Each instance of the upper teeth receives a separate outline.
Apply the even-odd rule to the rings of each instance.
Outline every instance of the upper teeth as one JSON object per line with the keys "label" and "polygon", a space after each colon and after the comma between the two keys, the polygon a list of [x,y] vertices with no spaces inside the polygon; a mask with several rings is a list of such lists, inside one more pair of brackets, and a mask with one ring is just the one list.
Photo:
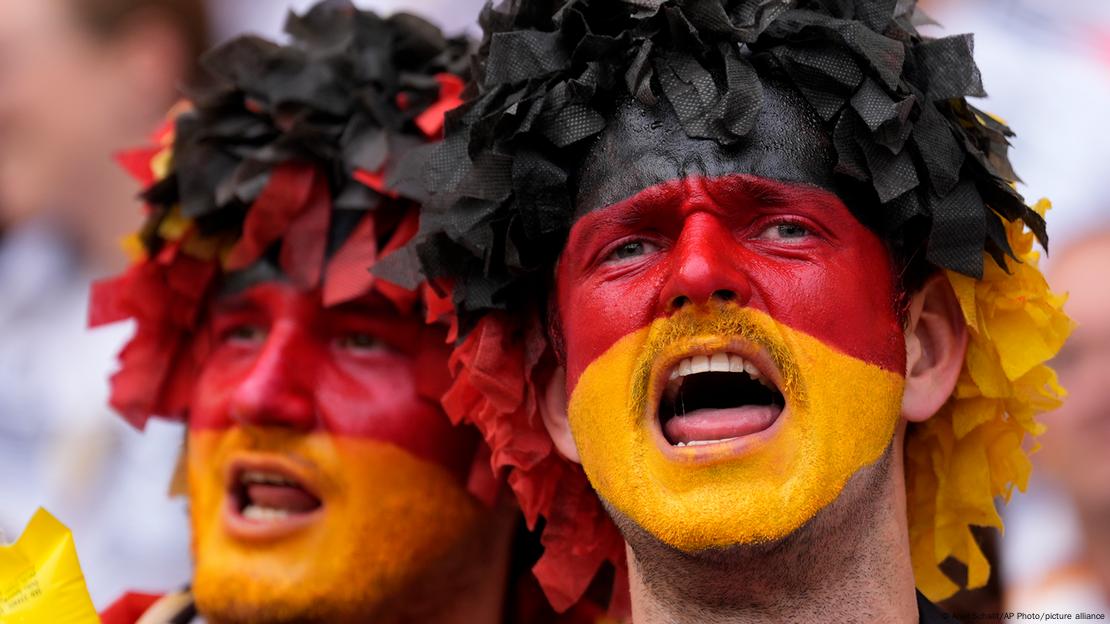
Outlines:
{"label": "upper teeth", "polygon": [[240,477],[240,482],[245,484],[254,483],[281,485],[289,485],[294,486],[299,485],[294,481],[277,473],[249,470],[243,472]]}
{"label": "upper teeth", "polygon": [[711,356],[697,355],[683,359],[671,370],[670,381],[689,375],[707,372],[720,372],[747,373],[754,379],[759,379],[761,374],[754,364],[735,354],[721,353],[716,353]]}
{"label": "upper teeth", "polygon": [[251,504],[245,507],[241,512],[244,517],[251,520],[262,521],[278,520],[286,518],[290,515],[287,510],[260,506]]}

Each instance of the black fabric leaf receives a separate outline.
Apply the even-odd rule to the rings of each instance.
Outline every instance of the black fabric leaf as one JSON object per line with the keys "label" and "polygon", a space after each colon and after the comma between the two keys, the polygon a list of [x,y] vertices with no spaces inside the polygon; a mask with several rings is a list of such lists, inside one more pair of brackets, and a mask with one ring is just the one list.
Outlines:
{"label": "black fabric leaf", "polygon": [[511,83],[534,78],[539,78],[565,68],[568,63],[568,56],[560,43],[559,34],[530,31],[495,34],[490,43],[490,56],[485,79],[485,87],[490,87],[504,83]]}
{"label": "black fabric leaf", "polygon": [[[202,56],[203,78],[186,89],[193,109],[177,116],[171,171],[146,194],[155,209],[143,239],[149,250],[161,245],[156,226],[175,204],[206,236],[237,237],[248,212],[270,180],[275,166],[291,162],[311,165],[326,176],[333,200],[326,251],[330,254],[341,246],[367,212],[390,206],[402,211],[426,188],[423,169],[418,177],[409,156],[428,140],[415,121],[441,95],[437,74],[457,72],[466,66],[463,58],[471,46],[463,39],[446,39],[435,26],[420,18],[402,13],[385,19],[371,12],[358,10],[348,0],[328,0],[312,7],[303,15],[289,14],[285,26],[291,39],[285,46],[253,36],[238,37]],[[387,196],[352,178],[357,170],[406,182]],[[386,241],[393,233],[387,228],[376,233]],[[417,262],[416,254],[409,254],[409,262]],[[398,220],[383,219],[394,226]]]}
{"label": "black fabric leaf", "polygon": [[927,259],[935,265],[951,269],[978,279],[983,275],[983,247],[987,232],[986,217],[986,208],[974,184],[968,180],[957,185],[950,193],[942,197],[935,197],[931,203],[933,220],[927,247]]}
{"label": "black fabric leaf", "polygon": [[958,182],[965,156],[954,136],[951,128],[931,103],[922,108],[921,114],[915,125],[913,140],[918,155],[927,170],[933,186],[940,195],[947,195]]}
{"label": "black fabric leaf", "polygon": [[914,48],[918,64],[925,70],[926,76],[925,92],[930,100],[942,100],[967,96],[976,97],[986,97],[980,73],[973,59],[973,36],[969,34],[946,37],[942,39],[922,42]]}

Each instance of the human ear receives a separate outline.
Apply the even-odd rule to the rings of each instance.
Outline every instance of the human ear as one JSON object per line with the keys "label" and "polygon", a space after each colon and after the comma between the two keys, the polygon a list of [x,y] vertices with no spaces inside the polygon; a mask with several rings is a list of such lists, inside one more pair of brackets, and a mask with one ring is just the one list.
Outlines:
{"label": "human ear", "polygon": [[565,368],[559,366],[554,372],[542,391],[539,403],[539,407],[544,424],[558,451],[567,459],[576,463],[581,463],[579,455],[569,426]]}
{"label": "human ear", "polygon": [[944,274],[940,272],[926,281],[924,285],[911,299],[905,336],[906,346],[906,381],[902,404],[902,416],[909,422],[923,422],[933,416],[943,405],[953,392],[965,359],[969,335],[965,320],[957,298]]}

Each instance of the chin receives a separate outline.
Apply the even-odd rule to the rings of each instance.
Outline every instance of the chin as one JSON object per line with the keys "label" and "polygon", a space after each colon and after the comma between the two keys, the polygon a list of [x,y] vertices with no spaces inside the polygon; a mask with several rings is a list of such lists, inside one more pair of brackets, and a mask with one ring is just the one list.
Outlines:
{"label": "chin", "polygon": [[258,624],[348,622],[365,621],[366,614],[375,612],[377,605],[349,601],[352,596],[340,596],[335,587],[314,587],[310,578],[299,584],[291,579],[283,579],[273,582],[263,577],[244,574],[240,569],[233,573],[226,570],[207,570],[199,566],[194,579],[193,591],[199,613],[214,624]]}
{"label": "chin", "polygon": [[320,434],[302,436],[289,449],[272,443],[268,451],[244,450],[236,435],[194,433],[190,435],[190,506],[196,563],[194,590],[200,611],[213,622],[332,622],[361,621],[391,612],[411,590],[436,569],[478,528],[482,508],[445,468],[421,459],[392,444]]}
{"label": "chin", "polygon": [[847,355],[756,310],[736,308],[712,315],[690,314],[665,318],[618,341],[584,370],[569,400],[568,416],[584,469],[596,491],[613,507],[667,545],[686,553],[773,542],[786,538],[838,498],[852,475],[877,460],[894,439],[904,383],[902,375]]}

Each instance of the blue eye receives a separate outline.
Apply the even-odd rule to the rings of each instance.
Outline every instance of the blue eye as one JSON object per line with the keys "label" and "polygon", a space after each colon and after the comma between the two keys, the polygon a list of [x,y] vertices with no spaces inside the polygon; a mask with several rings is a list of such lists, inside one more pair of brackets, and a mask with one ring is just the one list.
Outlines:
{"label": "blue eye", "polygon": [[811,235],[810,230],[800,224],[791,222],[782,222],[770,226],[760,234],[759,238],[770,240],[799,240]]}
{"label": "blue eye", "polygon": [[659,247],[653,243],[643,240],[632,240],[621,245],[614,250],[607,259],[607,261],[620,261],[643,256],[658,251]]}

